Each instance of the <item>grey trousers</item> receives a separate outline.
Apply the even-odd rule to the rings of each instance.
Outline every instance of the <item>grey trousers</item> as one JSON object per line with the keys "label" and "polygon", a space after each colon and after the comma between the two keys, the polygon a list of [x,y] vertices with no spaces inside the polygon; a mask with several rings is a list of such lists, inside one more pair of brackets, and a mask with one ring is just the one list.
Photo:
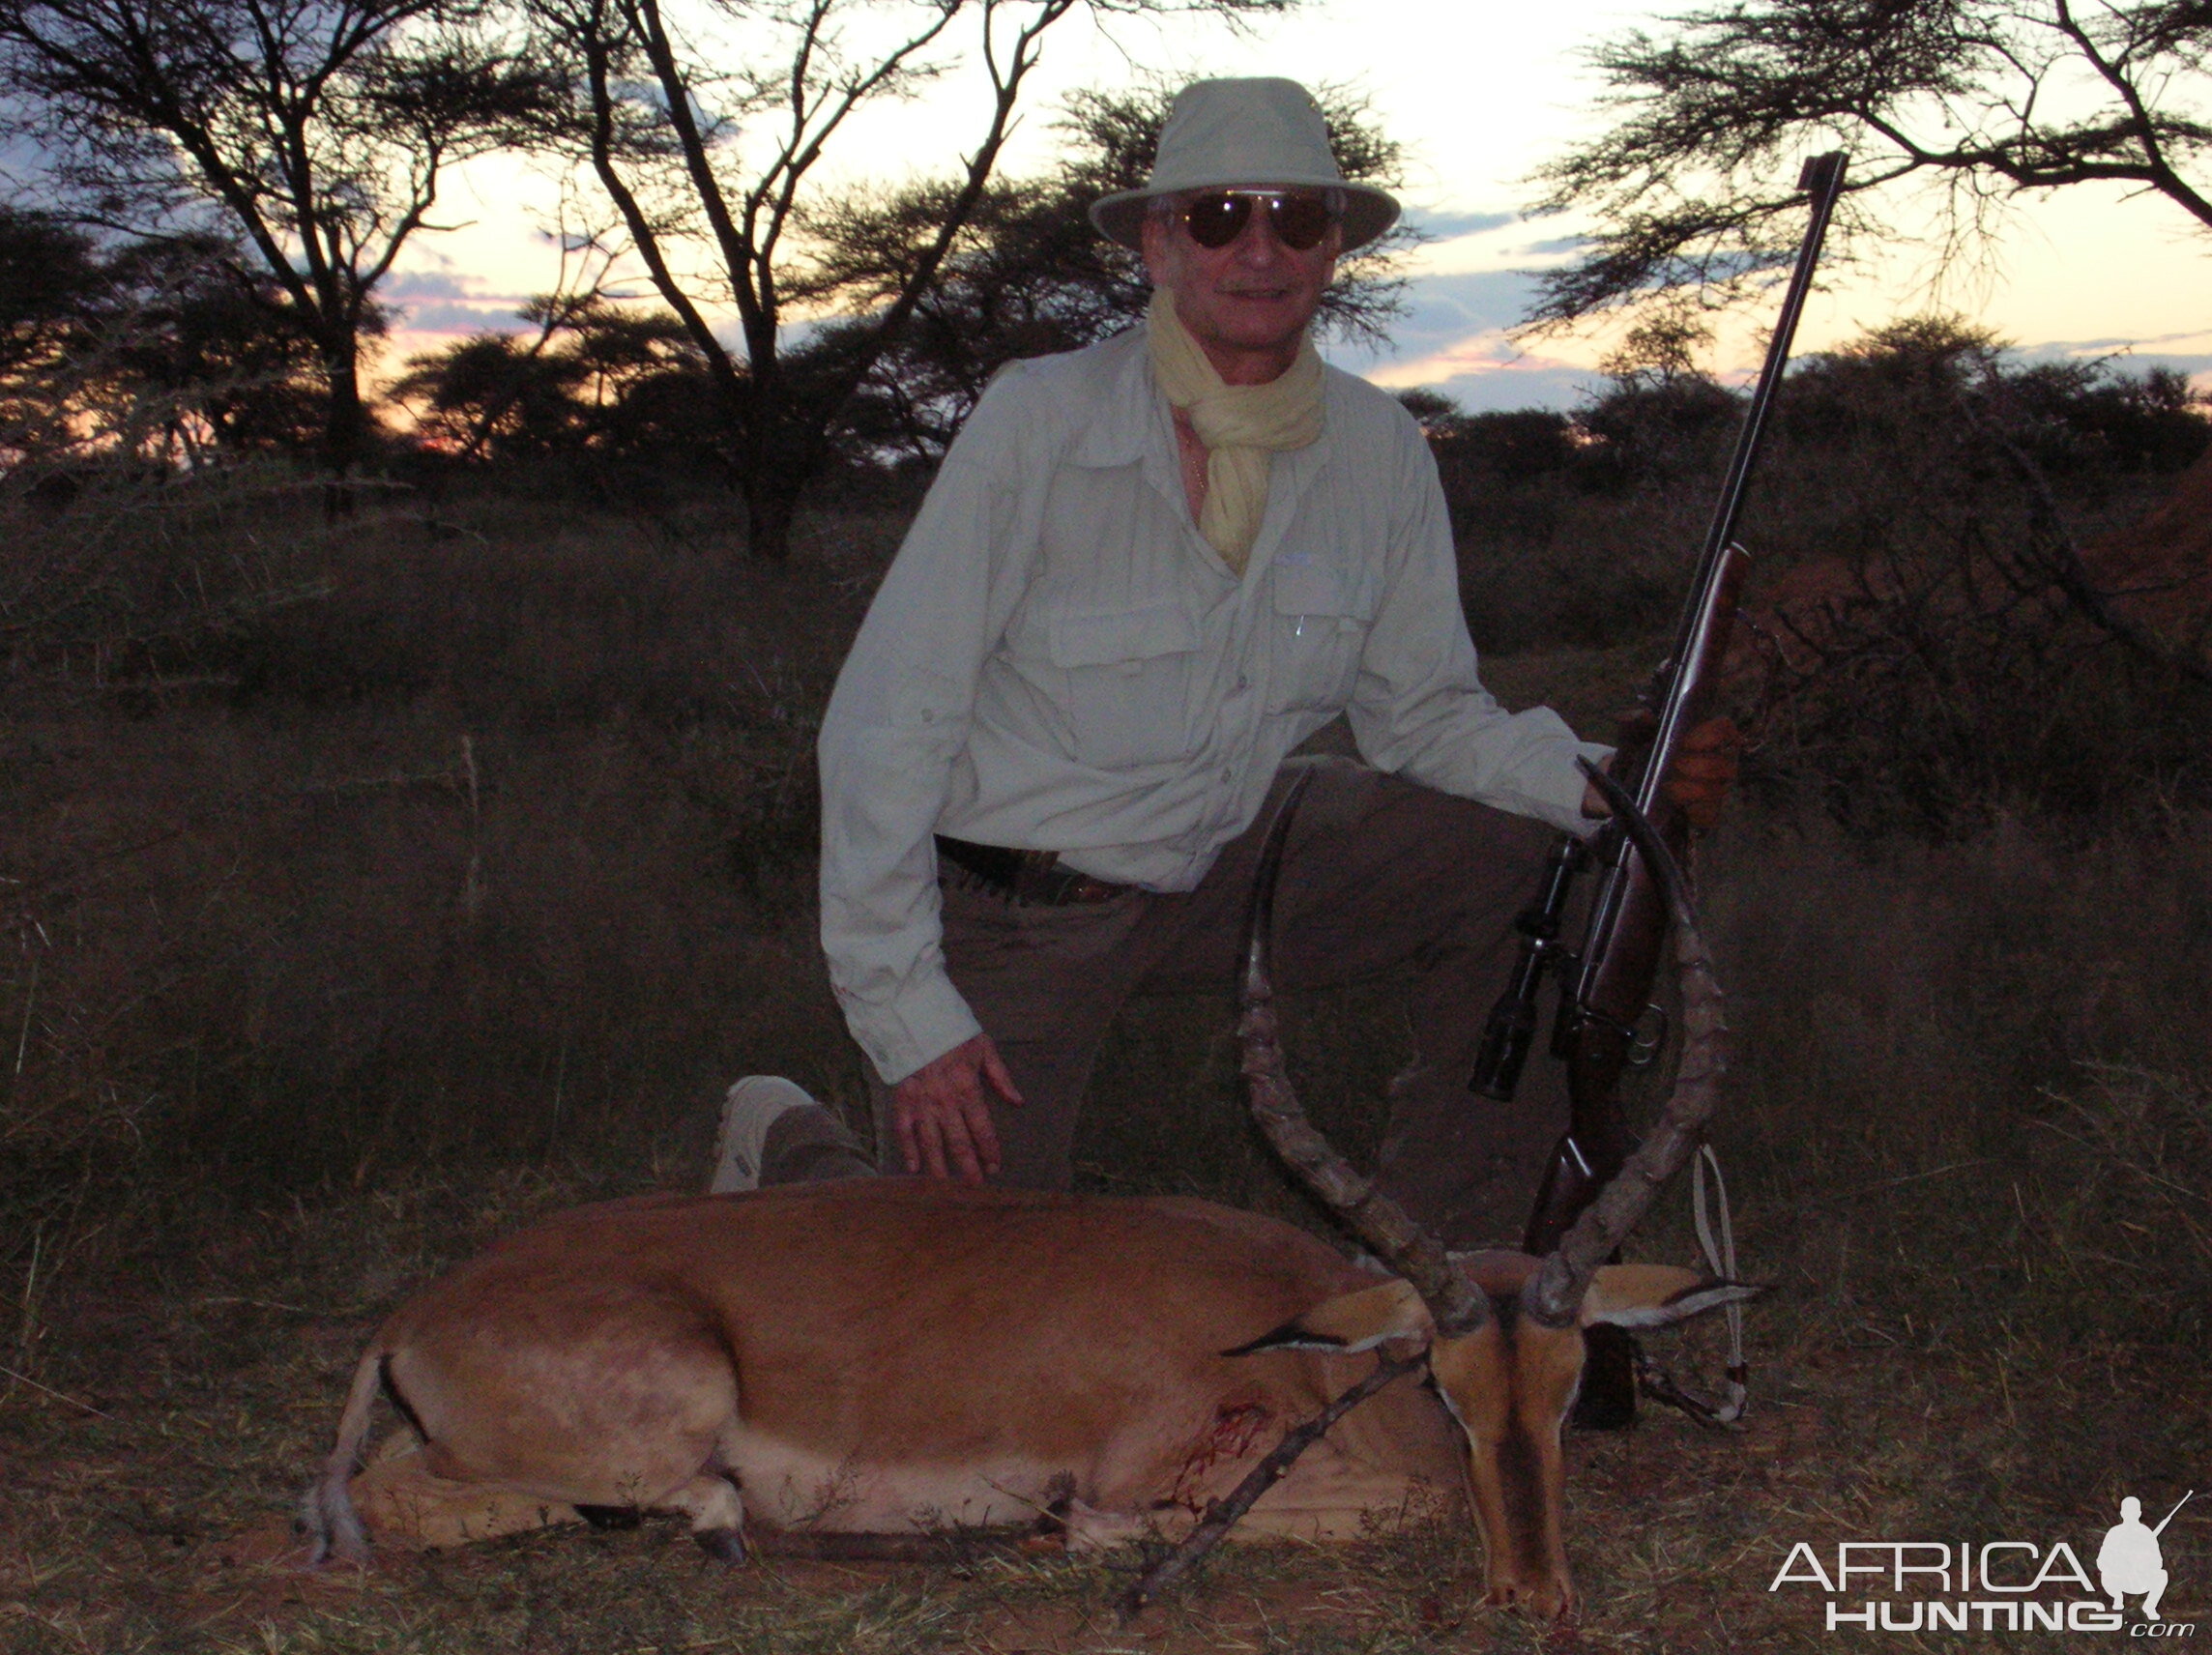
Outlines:
{"label": "grey trousers", "polygon": [[[1406,980],[1414,1057],[1390,1085],[1389,1113],[1379,1181],[1450,1244],[1517,1243],[1544,1159],[1565,1121],[1564,1086],[1557,1065],[1533,1056],[1513,1104],[1477,1097],[1467,1089],[1484,1019],[1510,973],[1517,947],[1510,921],[1536,892],[1557,829],[1330,757],[1291,760],[1254,827],[1226,848],[1197,890],[1174,896],[1132,890],[1100,904],[1055,907],[1010,903],[954,869],[944,875],[944,949],[949,975],[998,1047],[1026,1101],[994,1109],[1005,1185],[1067,1188],[1077,1121],[1100,1040],[1123,1003],[1140,996],[1223,990],[1237,979],[1259,850],[1276,804],[1299,769],[1315,771],[1288,841],[1277,904],[1276,986],[1293,992],[1394,976]],[[765,1182],[856,1172],[858,1149],[833,1155],[819,1125],[793,1121],[770,1142]],[[888,1116],[889,1088],[872,1085],[880,1170],[904,1173]]]}

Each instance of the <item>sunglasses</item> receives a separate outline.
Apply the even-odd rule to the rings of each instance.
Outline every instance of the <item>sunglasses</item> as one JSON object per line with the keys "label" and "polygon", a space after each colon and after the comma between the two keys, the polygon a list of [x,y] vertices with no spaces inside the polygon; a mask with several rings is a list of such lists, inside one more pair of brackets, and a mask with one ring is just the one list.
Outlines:
{"label": "sunglasses", "polygon": [[1194,243],[1208,250],[1228,247],[1244,231],[1256,204],[1265,205],[1275,238],[1291,251],[1311,250],[1322,242],[1338,218],[1325,196],[1318,192],[1221,190],[1202,193],[1188,198],[1176,213]]}

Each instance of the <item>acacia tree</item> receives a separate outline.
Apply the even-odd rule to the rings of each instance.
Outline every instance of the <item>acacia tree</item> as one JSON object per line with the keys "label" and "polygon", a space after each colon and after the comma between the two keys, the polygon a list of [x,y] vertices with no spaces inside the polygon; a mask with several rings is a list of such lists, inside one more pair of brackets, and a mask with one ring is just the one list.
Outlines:
{"label": "acacia tree", "polygon": [[[1108,193],[1141,187],[1152,169],[1158,134],[1177,89],[1157,81],[1122,91],[1085,91],[1071,96],[1058,124],[1065,142],[1055,167],[1041,176],[997,182],[985,193],[917,298],[905,333],[879,356],[846,422],[855,436],[929,457],[942,452],[996,370],[1013,359],[1079,348],[1126,328],[1144,314],[1151,293],[1138,255],[1099,237],[1087,217],[1091,203]],[[877,311],[896,302],[935,245],[956,185],[937,180],[887,194],[848,195],[809,218],[821,249],[814,272],[818,290],[856,315],[822,341],[830,350],[846,330],[869,328]],[[1323,303],[1323,325],[1344,336],[1382,341],[1405,283],[1396,272],[1417,234],[1402,225],[1343,260]],[[1399,183],[1402,148],[1382,131],[1365,100],[1342,87],[1317,88],[1338,167],[1348,179],[1388,187]]]}
{"label": "acacia tree", "polygon": [[1539,327],[1567,325],[1609,308],[1686,288],[1722,300],[1788,259],[1796,231],[1795,156],[1839,145],[1851,151],[1849,181],[1833,237],[1844,246],[1885,222],[1873,197],[1918,181],[1937,192],[1947,252],[1971,248],[2007,199],[2084,183],[2113,182],[2160,196],[2212,232],[2212,184],[2203,175],[2212,141],[2212,6],[2198,0],[1737,0],[1671,19],[1667,33],[1629,32],[1589,54],[1611,85],[1612,126],[1541,169],[1545,208],[1592,211],[1601,227],[1579,262],[1545,276],[1531,320]]}
{"label": "acacia tree", "polygon": [[[547,48],[559,57],[573,98],[556,135],[597,177],[664,303],[680,318],[710,372],[725,421],[729,465],[747,506],[749,544],[758,556],[784,557],[800,491],[828,458],[838,415],[887,348],[899,338],[957,240],[984,203],[1011,124],[1048,32],[1077,9],[1122,15],[1206,13],[1232,18],[1284,9],[1295,0],[701,0],[682,11],[659,0],[521,0]],[[819,268],[807,219],[818,168],[862,108],[906,97],[949,68],[964,49],[986,82],[973,141],[906,268],[865,318],[794,349],[789,325],[831,298],[837,282]],[[717,301],[735,305],[741,338],[735,347],[718,336],[710,314]],[[693,247],[706,251],[703,269],[686,264]]]}
{"label": "acacia tree", "polygon": [[[233,247],[209,238],[165,237],[126,247],[110,257],[106,268],[129,315],[111,333],[115,363],[160,423],[148,423],[148,436],[160,435],[161,451],[195,464],[211,450],[221,453],[274,452],[311,457],[322,445],[327,397],[319,381],[319,355],[313,341],[290,324],[282,292],[264,271],[247,280]],[[382,316],[374,313],[363,323],[364,334],[382,334]]]}
{"label": "acacia tree", "polygon": [[631,458],[654,450],[682,450],[698,432],[670,428],[671,420],[694,425],[703,368],[681,323],[665,312],[635,313],[595,291],[579,297],[539,296],[518,312],[532,333],[483,332],[413,359],[389,394],[412,408],[419,433],[454,460],[578,457],[590,451]]}
{"label": "acacia tree", "polygon": [[37,440],[35,435],[68,416],[52,407],[51,388],[72,363],[85,355],[95,337],[107,279],[89,235],[49,216],[0,205],[0,458]]}
{"label": "acacia tree", "polygon": [[83,223],[137,234],[221,232],[239,267],[241,292],[262,292],[287,325],[311,343],[326,394],[321,448],[330,467],[341,476],[361,459],[369,428],[359,381],[363,340],[379,323],[374,291],[431,212],[444,168],[504,143],[541,97],[540,75],[487,35],[477,0],[0,0],[0,119],[48,160],[49,180]]}
{"label": "acacia tree", "polygon": [[312,448],[321,411],[312,386],[313,351],[304,337],[284,324],[267,277],[257,291],[242,284],[225,248],[208,238],[171,237],[114,245],[52,216],[0,207],[0,468],[35,461],[65,463],[101,453],[168,465],[199,463],[212,452],[296,451]]}

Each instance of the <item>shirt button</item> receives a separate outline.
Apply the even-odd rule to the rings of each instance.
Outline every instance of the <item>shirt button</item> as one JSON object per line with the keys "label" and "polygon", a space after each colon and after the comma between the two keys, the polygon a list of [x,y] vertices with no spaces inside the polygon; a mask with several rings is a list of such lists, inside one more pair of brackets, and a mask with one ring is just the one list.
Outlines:
{"label": "shirt button", "polygon": [[1235,773],[1233,767],[1224,767],[1221,772],[1221,777],[1224,782],[1233,782]]}
{"label": "shirt button", "polygon": [[1240,675],[1237,681],[1236,687],[1237,691],[1242,692],[1248,689],[1249,682],[1247,675]]}

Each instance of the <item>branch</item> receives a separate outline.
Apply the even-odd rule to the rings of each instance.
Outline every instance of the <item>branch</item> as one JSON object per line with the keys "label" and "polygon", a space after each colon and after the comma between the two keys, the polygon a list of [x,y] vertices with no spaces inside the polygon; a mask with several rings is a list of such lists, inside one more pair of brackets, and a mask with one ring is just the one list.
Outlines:
{"label": "branch", "polygon": [[1009,64],[1003,73],[993,53],[990,27],[992,5],[984,7],[984,42],[986,60],[997,95],[986,136],[967,164],[966,177],[939,228],[880,319],[872,345],[861,353],[847,374],[847,391],[855,387],[901,331],[934,279],[955,239],[967,226],[983,195],[1005,138],[1023,80],[1037,60],[1037,42],[1071,7],[1075,0],[1045,0],[1034,16],[1016,33]]}
{"label": "branch", "polygon": [[666,31],[658,0],[624,0],[626,17],[642,42],[660,91],[666,117],[675,133],[685,173],[704,212],[728,274],[752,354],[756,378],[761,366],[754,337],[759,317],[750,276],[755,254],[749,236],[734,219],[713,164],[710,145],[695,117],[692,89]]}
{"label": "branch", "polygon": [[595,0],[575,28],[585,59],[587,92],[591,113],[590,153],[594,170],[612,200],[655,285],[707,363],[710,374],[734,406],[742,406],[746,387],[732,359],[670,267],[656,227],[628,185],[616,162],[614,140],[614,101],[608,73],[611,48],[600,25],[605,15],[602,0]]}
{"label": "branch", "polygon": [[[798,190],[805,175],[817,164],[829,141],[859,103],[894,83],[909,71],[910,62],[944,33],[961,8],[957,2],[942,5],[935,22],[887,54],[869,73],[847,80],[828,116],[807,113],[804,95],[804,65],[810,61],[818,31],[834,0],[818,0],[795,60],[791,87],[793,125],[790,140],[764,171],[758,185],[746,194],[745,219],[748,235],[756,230],[763,206],[768,208],[768,226],[758,239],[761,321],[771,336],[776,313],[775,275],[771,259],[796,206]],[[985,39],[987,47],[991,0],[984,0]],[[810,119],[817,123],[810,134],[806,128]]]}
{"label": "branch", "polygon": [[[1852,194],[1917,174],[2003,183],[2014,193],[2100,181],[2147,186],[2212,228],[2212,202],[2176,166],[2212,144],[2212,128],[2183,112],[2204,82],[2212,21],[2199,2],[2110,8],[2124,33],[2083,22],[2068,0],[2018,7],[1969,0],[1939,6],[1878,0],[1738,0],[1676,17],[1667,37],[1632,31],[1590,54],[1612,86],[1613,129],[1539,169],[1540,210],[1593,209],[1607,224],[1596,245],[1576,266],[1545,276],[1531,323],[1541,332],[1672,287],[1698,286],[1726,299],[1771,256],[1762,227],[1790,203],[1761,187],[1804,145],[1855,132],[1878,153],[1854,159]],[[2098,76],[2113,101],[2070,124],[2050,119],[2047,82],[2074,63]],[[1973,244],[1987,233],[1976,213],[1948,220],[1954,245]],[[1863,209],[1840,226],[1844,243],[1876,227]],[[1989,198],[1970,189],[1952,207]]]}
{"label": "branch", "polygon": [[1990,440],[2030,498],[2030,525],[2041,528],[2048,551],[2044,559],[2044,574],[2073,607],[2142,658],[2172,668],[2199,683],[2212,684],[2212,664],[2186,648],[2167,648],[2146,628],[2115,610],[2109,599],[2117,595],[2099,588],[2091,579],[2044,472],[2002,431],[1979,418],[1970,401],[1962,395],[1956,403],[1966,424]]}
{"label": "branch", "polygon": [[2134,80],[2115,63],[2110,60],[2075,17],[2068,0],[2055,0],[2059,29],[2077,44],[2078,48],[2126,103],[2144,152],[2150,180],[2159,190],[2178,202],[2208,225],[2212,227],[2212,202],[2191,188],[2171,168],[2158,135],[2156,117],[2144,102]]}
{"label": "branch", "polygon": [[1292,1468],[1297,1459],[1348,1412],[1402,1376],[1426,1363],[1426,1349],[1402,1358],[1381,1358],[1368,1376],[1338,1396],[1312,1419],[1288,1431],[1275,1449],[1262,1459],[1227,1496],[1210,1502],[1198,1525],[1151,1567],[1118,1599],[1117,1611],[1123,1624],[1134,1618],[1208,1555],[1262,1496]]}

